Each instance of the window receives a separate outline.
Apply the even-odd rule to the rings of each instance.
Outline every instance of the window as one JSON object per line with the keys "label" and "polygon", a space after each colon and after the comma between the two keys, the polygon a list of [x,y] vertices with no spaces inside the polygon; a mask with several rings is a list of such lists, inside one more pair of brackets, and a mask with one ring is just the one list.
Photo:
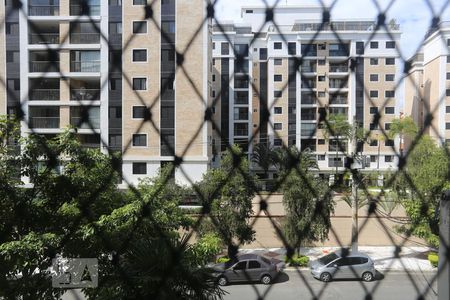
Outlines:
{"label": "window", "polygon": [[394,81],[395,79],[395,75],[393,74],[386,74],[385,77],[385,81]]}
{"label": "window", "polygon": [[109,90],[111,91],[115,91],[120,89],[121,88],[122,80],[117,78],[110,78],[109,81]]}
{"label": "window", "polygon": [[132,166],[132,171],[134,175],[143,175],[147,174],[147,167],[146,163],[140,162],[138,163],[133,163]]}
{"label": "window", "polygon": [[370,156],[370,161],[371,163],[375,163],[377,160],[377,156],[373,155]]}
{"label": "window", "polygon": [[282,75],[277,75],[279,74],[275,75],[274,76],[274,81],[277,82],[281,82],[282,80]]}
{"label": "window", "polygon": [[446,96],[450,96],[450,89],[446,89]]}
{"label": "window", "polygon": [[274,107],[274,114],[282,114],[282,107]]}
{"label": "window", "polygon": [[378,140],[370,140],[370,141],[369,145],[373,147],[374,146],[378,146]]}
{"label": "window", "polygon": [[371,82],[375,82],[378,81],[378,74],[370,74],[370,80]]}
{"label": "window", "polygon": [[15,91],[19,91],[20,89],[20,79],[8,79],[7,82],[7,89],[10,91],[14,90]]}
{"label": "window", "polygon": [[133,0],[133,5],[146,5],[146,0]]}
{"label": "window", "polygon": [[133,134],[132,141],[132,145],[135,147],[146,147],[147,145],[147,135],[145,134]]}
{"label": "window", "polygon": [[385,158],[385,162],[393,162],[394,158],[392,155],[386,155]]}
{"label": "window", "polygon": [[282,130],[282,123],[274,123],[274,130]]}
{"label": "window", "polygon": [[282,43],[280,42],[275,42],[274,45],[274,49],[277,50],[281,50],[282,48]]}
{"label": "window", "polygon": [[162,21],[161,24],[161,31],[162,31],[167,34],[175,34],[176,30],[176,25],[174,21]]}
{"label": "window", "polygon": [[378,42],[374,41],[373,41],[371,42],[370,43],[370,48],[373,49],[378,49]]}
{"label": "window", "polygon": [[323,82],[324,82],[326,78],[324,77],[326,76],[318,76],[318,81]]}
{"label": "window", "polygon": [[254,260],[250,260],[248,266],[249,269],[257,269],[261,268],[261,265],[258,261]]}
{"label": "window", "polygon": [[390,130],[390,127],[391,123],[385,123],[384,126],[385,130]]}
{"label": "window", "polygon": [[378,91],[376,90],[372,90],[368,93],[370,94],[370,98],[378,98]]}
{"label": "window", "polygon": [[274,65],[282,65],[282,59],[274,59]]}
{"label": "window", "polygon": [[394,49],[396,48],[396,44],[395,41],[387,41],[386,44],[386,48],[389,49]]}
{"label": "window", "polygon": [[221,43],[221,55],[229,55],[229,44],[228,42],[225,42]]}
{"label": "window", "polygon": [[325,145],[325,139],[318,139],[318,145]]}
{"label": "window", "polygon": [[446,130],[450,130],[450,123],[446,123]]}
{"label": "window", "polygon": [[385,61],[385,65],[395,65],[395,58],[386,58]]}
{"label": "window", "polygon": [[322,59],[319,59],[318,61],[318,65],[322,66],[326,64],[326,60]]}
{"label": "window", "polygon": [[376,107],[370,107],[370,114],[376,114],[378,112],[378,108]]}
{"label": "window", "polygon": [[320,161],[325,161],[325,155],[317,155],[317,160]]}
{"label": "window", "polygon": [[394,145],[394,140],[390,139],[389,139],[385,141],[385,146],[388,147],[393,147]]}
{"label": "window", "polygon": [[236,44],[234,45],[235,49],[236,55],[240,57],[247,57],[249,54],[249,48],[248,44]]}
{"label": "window", "polygon": [[214,73],[212,76],[212,81],[215,82],[216,80],[216,76]]}
{"label": "window", "polygon": [[232,268],[235,270],[244,270],[246,269],[247,261],[242,261],[238,263]]}
{"label": "window", "polygon": [[20,54],[19,51],[6,51],[6,62],[9,63],[14,63],[19,62],[20,58]]}
{"label": "window", "polygon": [[385,97],[387,98],[391,98],[395,97],[395,91],[393,90],[389,90],[385,91]]}
{"label": "window", "polygon": [[449,80],[450,78],[450,74],[448,71],[446,74],[446,79]]}
{"label": "window", "polygon": [[278,98],[282,97],[282,93],[284,92],[277,90],[275,91],[274,92],[274,98]]}
{"label": "window", "polygon": [[110,119],[117,118],[119,119],[122,118],[122,111],[121,107],[109,107],[109,117]]}
{"label": "window", "polygon": [[267,56],[268,54],[267,48],[260,48],[259,59],[262,60],[267,60]]}
{"label": "window", "polygon": [[216,43],[214,41],[212,44],[212,49],[215,50],[215,47]]}
{"label": "window", "polygon": [[377,130],[378,128],[378,124],[376,123],[370,123],[369,128],[371,130]]}
{"label": "window", "polygon": [[147,22],[145,21],[133,21],[133,34],[142,34],[147,33]]}
{"label": "window", "polygon": [[364,42],[356,42],[356,54],[359,55],[363,55],[364,53]]}
{"label": "window", "polygon": [[11,22],[6,22],[5,27],[5,34],[8,35],[19,35],[19,23]]}
{"label": "window", "polygon": [[378,58],[370,58],[370,65],[378,65]]}
{"label": "window", "polygon": [[278,138],[275,138],[274,141],[274,146],[282,146],[282,140]]}
{"label": "window", "polygon": [[216,92],[217,91],[213,90],[211,92],[211,97],[214,98],[216,97]]}
{"label": "window", "polygon": [[288,54],[291,55],[296,55],[296,44],[295,42],[291,43],[292,42],[288,43]]}
{"label": "window", "polygon": [[133,119],[144,119],[145,117],[146,111],[146,107],[144,106],[133,106]]}
{"label": "window", "polygon": [[446,112],[447,114],[450,113],[450,106],[446,106]]}
{"label": "window", "polygon": [[448,55],[447,58],[447,63],[450,63],[450,55]]}
{"label": "window", "polygon": [[112,35],[118,34],[122,34],[122,23],[120,22],[110,22],[109,25],[109,34]]}
{"label": "window", "polygon": [[147,88],[147,79],[145,78],[133,78],[133,90],[146,90]]}
{"label": "window", "polygon": [[324,92],[318,92],[318,97],[321,98],[322,98],[326,96],[326,93]]}
{"label": "window", "polygon": [[146,62],[147,60],[147,50],[145,49],[133,49],[132,56],[133,62]]}
{"label": "window", "polygon": [[385,114],[394,114],[395,112],[395,107],[385,107]]}

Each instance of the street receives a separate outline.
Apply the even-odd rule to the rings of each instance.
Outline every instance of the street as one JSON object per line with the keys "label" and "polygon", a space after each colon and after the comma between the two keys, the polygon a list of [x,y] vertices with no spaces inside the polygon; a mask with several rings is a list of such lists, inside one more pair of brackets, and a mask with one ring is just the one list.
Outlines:
{"label": "street", "polygon": [[[347,300],[356,299],[381,299],[386,300],[391,299],[400,300],[405,299],[409,300],[416,299],[425,292],[423,299],[437,299],[437,279],[429,286],[436,273],[432,272],[423,273],[417,272],[410,272],[411,279],[406,272],[386,272],[377,274],[377,280],[367,283],[361,281],[349,280],[337,280],[326,284],[313,278],[308,270],[298,272],[296,271],[287,270],[278,280],[275,284],[268,286],[258,283],[252,284],[233,284],[224,288],[229,294],[225,296],[225,299],[236,299],[253,300],[262,299],[267,300],[271,299],[276,300],[280,299],[284,300],[313,299],[343,299]],[[372,298],[365,298],[368,293],[372,293]],[[417,286],[412,283],[413,279]]]}

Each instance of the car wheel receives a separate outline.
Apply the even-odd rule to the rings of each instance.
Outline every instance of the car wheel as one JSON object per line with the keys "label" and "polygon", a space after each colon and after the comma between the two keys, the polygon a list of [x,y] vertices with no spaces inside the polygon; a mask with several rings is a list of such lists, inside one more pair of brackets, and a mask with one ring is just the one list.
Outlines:
{"label": "car wheel", "polygon": [[326,272],[322,273],[320,276],[320,280],[324,282],[328,282],[331,281],[332,277],[330,273]]}
{"label": "car wheel", "polygon": [[362,279],[367,282],[369,282],[373,280],[373,274],[370,272],[366,272],[362,274]]}
{"label": "car wheel", "polygon": [[224,286],[228,284],[228,281],[226,277],[222,276],[220,278],[219,276],[218,283],[220,286]]}
{"label": "car wheel", "polygon": [[261,277],[261,281],[263,284],[267,284],[266,285],[271,283],[272,279],[269,275],[264,275]]}

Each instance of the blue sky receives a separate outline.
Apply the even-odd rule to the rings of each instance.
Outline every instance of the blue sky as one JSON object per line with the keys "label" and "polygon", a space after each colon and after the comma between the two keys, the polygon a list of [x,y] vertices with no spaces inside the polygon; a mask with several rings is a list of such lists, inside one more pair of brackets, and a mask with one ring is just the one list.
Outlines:
{"label": "blue sky", "polygon": [[[411,57],[420,45],[431,23],[433,14],[429,6],[430,4],[435,15],[440,15],[442,21],[450,21],[450,3],[446,0],[361,0],[340,0],[334,1],[328,0],[322,0],[326,5],[330,5],[335,2],[331,11],[331,18],[366,18],[375,19],[378,14],[378,10],[375,3],[378,3],[380,8],[384,10],[389,7],[387,14],[387,20],[394,19],[400,24],[403,35],[400,50],[405,58]],[[240,7],[244,5],[264,5],[264,1],[260,0],[218,0],[216,6],[216,16],[220,21],[229,20],[239,21],[240,15]],[[278,2],[281,5],[289,5],[316,4],[320,5],[320,0],[266,0],[271,5]]]}

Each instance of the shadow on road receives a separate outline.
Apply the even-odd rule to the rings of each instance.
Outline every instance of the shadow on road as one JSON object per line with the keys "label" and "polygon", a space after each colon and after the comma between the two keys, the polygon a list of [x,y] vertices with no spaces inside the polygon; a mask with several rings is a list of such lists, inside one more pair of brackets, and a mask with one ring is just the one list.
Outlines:
{"label": "shadow on road", "polygon": [[[383,280],[385,278],[384,274],[383,274],[377,270],[376,269],[376,273],[372,282],[377,281]],[[347,278],[343,279],[334,279],[332,280],[338,282],[353,281],[362,281],[362,279],[360,278]]]}
{"label": "shadow on road", "polygon": [[[275,278],[274,279],[271,284],[276,284],[283,283],[289,281],[290,278],[289,275],[284,272],[280,272],[278,276]],[[227,284],[230,285],[246,285],[250,284],[255,285],[264,285],[264,284],[260,282],[247,281],[245,282],[234,282]]]}

